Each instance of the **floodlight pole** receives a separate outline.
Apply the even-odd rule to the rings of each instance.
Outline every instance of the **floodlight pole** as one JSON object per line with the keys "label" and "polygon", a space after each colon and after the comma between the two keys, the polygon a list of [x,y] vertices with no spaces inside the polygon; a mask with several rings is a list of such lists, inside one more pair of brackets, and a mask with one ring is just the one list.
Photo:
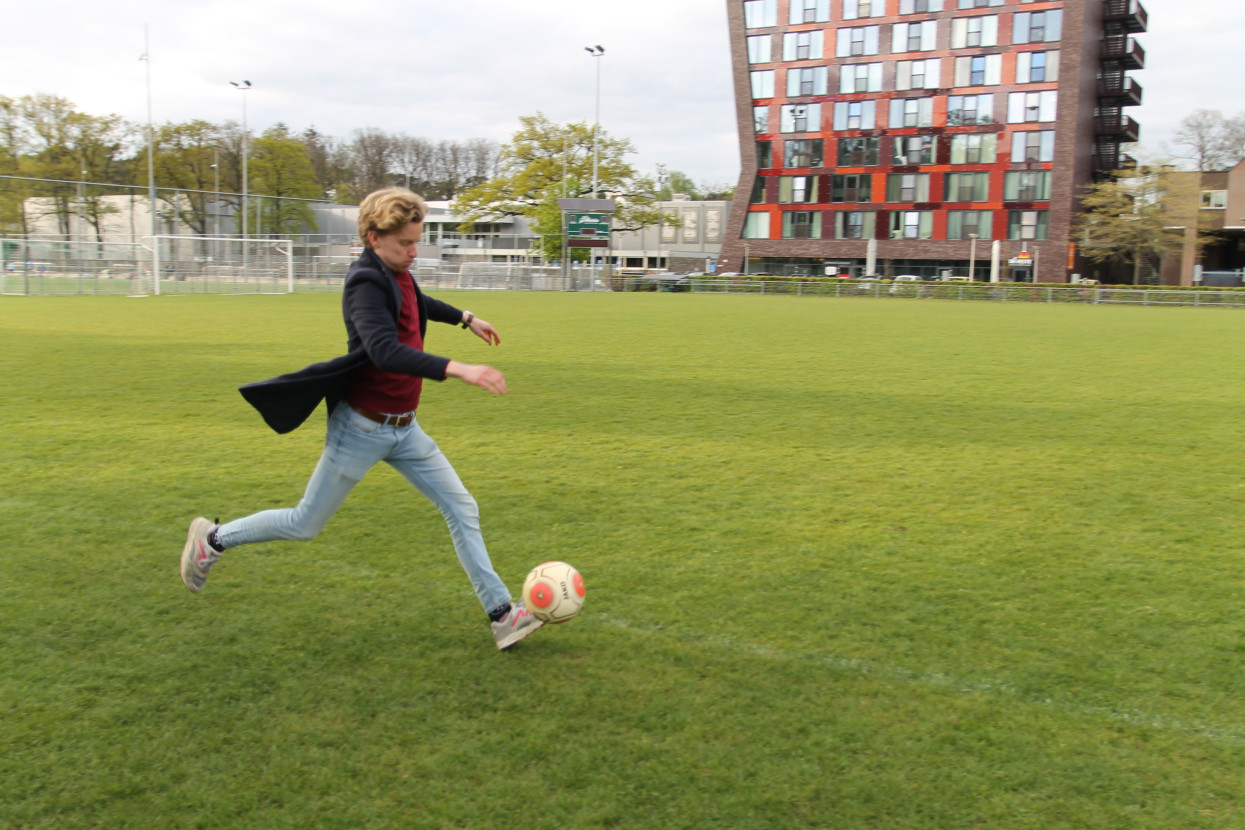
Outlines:
{"label": "floodlight pole", "polygon": [[248,212],[248,134],[247,109],[247,98],[246,93],[252,88],[252,84],[249,80],[245,80],[240,83],[231,81],[232,85],[243,93],[242,168],[242,223],[241,227],[242,235],[243,272],[244,279],[248,270],[247,232]]}
{"label": "floodlight pole", "polygon": [[[599,185],[599,132],[600,110],[600,84],[601,62],[597,59],[596,66],[596,81],[595,110],[593,134],[593,177],[591,198],[601,198],[598,191]],[[602,57],[605,51],[601,45],[584,48],[593,57],[598,59]]]}
{"label": "floodlight pole", "polygon": [[969,234],[970,240],[970,262],[968,275],[970,282],[974,282],[975,278],[974,274],[975,270],[976,252],[976,244],[979,235],[975,233]]}
{"label": "floodlight pole", "polygon": [[148,178],[150,225],[151,226],[153,294],[160,295],[160,267],[156,205],[156,190],[154,180],[154,136],[152,124],[151,83],[151,65],[149,49],[148,26],[144,24],[144,52],[140,59],[146,63],[147,122]]}

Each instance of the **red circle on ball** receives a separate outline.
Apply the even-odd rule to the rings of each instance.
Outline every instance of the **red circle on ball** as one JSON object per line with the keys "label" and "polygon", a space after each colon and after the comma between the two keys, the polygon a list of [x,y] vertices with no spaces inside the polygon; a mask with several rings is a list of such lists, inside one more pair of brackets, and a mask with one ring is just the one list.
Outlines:
{"label": "red circle on ball", "polygon": [[541,609],[547,608],[553,602],[555,595],[552,586],[546,583],[538,582],[533,585],[529,591],[529,600],[534,607]]}
{"label": "red circle on ball", "polygon": [[582,598],[585,596],[586,590],[582,576],[577,572],[576,572],[573,579],[573,587],[578,596]]}

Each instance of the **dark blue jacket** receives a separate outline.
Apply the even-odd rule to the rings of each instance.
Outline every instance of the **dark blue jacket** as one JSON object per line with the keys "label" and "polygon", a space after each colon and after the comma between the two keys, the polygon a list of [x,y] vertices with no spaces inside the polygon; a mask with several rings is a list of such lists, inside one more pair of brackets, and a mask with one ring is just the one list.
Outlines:
{"label": "dark blue jacket", "polygon": [[[239,387],[241,395],[257,409],[268,425],[279,433],[288,433],[303,424],[323,399],[330,414],[346,392],[351,372],[370,362],[382,370],[442,381],[450,360],[402,344],[398,338],[398,322],[402,299],[401,290],[392,271],[369,248],[348,269],[342,299],[342,309],[348,337],[348,353],[328,361],[311,365],[296,372]],[[422,339],[429,320],[452,324],[460,323],[463,315],[461,310],[424,294],[415,283],[415,294],[419,309],[419,325]]]}

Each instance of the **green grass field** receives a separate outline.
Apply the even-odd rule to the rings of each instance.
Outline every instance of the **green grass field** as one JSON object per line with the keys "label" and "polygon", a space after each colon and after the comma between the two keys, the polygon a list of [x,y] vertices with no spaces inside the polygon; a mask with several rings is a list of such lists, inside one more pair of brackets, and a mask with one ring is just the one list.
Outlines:
{"label": "green grass field", "polygon": [[1245,497],[1245,314],[1234,311],[658,294],[442,293],[494,323],[504,343],[493,351],[457,328],[433,327],[429,350],[502,368],[512,391],[498,399],[457,382],[427,386],[421,418],[478,498],[494,563],[516,592],[528,567],[554,557],[579,566],[590,591],[581,617],[498,654],[438,514],[386,467],[375,468],[316,541],[249,546],[227,553],[198,597],[186,592],[175,570],[188,521],[197,514],[225,519],[296,502],[321,448],[323,417],[288,436],[273,435],[233,388],[339,354],[344,342],[337,296],[0,298],[0,828],[778,828],[1165,830],[1245,827],[1245,654],[1241,512]]}

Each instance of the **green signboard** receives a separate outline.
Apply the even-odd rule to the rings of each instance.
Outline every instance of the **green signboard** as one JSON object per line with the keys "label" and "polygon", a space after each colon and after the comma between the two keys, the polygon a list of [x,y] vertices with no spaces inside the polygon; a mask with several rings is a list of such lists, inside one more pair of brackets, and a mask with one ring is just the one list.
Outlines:
{"label": "green signboard", "polygon": [[567,212],[567,238],[581,240],[607,239],[610,231],[610,217],[608,213],[585,213]]}

